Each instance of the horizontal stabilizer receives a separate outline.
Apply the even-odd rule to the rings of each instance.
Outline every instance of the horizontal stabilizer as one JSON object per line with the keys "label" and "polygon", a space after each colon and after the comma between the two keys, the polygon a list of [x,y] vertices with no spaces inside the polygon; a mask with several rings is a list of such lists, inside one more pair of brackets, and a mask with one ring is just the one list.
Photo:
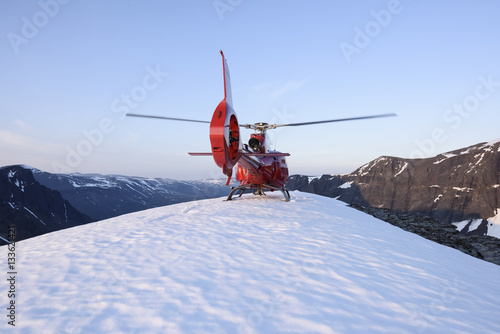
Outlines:
{"label": "horizontal stabilizer", "polygon": [[195,153],[189,152],[188,154],[192,156],[212,156],[212,153]]}
{"label": "horizontal stabilizer", "polygon": [[270,153],[243,153],[243,155],[247,156],[264,157],[275,157],[290,156],[290,154],[289,153],[271,152],[273,153],[268,152]]}

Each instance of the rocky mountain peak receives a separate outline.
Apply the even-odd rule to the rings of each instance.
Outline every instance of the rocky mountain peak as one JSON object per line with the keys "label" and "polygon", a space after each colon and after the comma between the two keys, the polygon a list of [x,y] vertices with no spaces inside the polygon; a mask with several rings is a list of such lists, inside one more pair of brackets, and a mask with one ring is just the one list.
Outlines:
{"label": "rocky mountain peak", "polygon": [[390,209],[396,212],[403,212],[432,217],[449,224],[468,220],[472,223],[475,220],[483,221],[483,230],[492,229],[500,211],[500,139],[481,143],[423,159],[409,159],[387,156],[382,156],[360,167],[351,173],[344,175],[332,175],[310,180],[297,175],[291,177],[287,188],[313,192],[334,197],[351,204]]}

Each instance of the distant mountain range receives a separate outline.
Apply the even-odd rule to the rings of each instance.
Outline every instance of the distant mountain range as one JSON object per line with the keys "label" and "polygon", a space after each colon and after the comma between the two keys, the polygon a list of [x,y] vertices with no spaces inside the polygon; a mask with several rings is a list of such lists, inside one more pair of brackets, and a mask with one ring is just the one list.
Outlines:
{"label": "distant mountain range", "polygon": [[34,170],[34,177],[40,184],[57,191],[78,210],[97,220],[101,220],[128,213],[166,205],[227,195],[228,189],[225,185],[225,180],[184,181],[162,178],[148,178],[113,175],[85,174],[53,174]]}
{"label": "distant mountain range", "polygon": [[6,244],[9,225],[16,225],[16,241],[57,230],[105,219],[132,212],[183,202],[227,195],[228,190],[223,180],[189,181],[179,181],[170,179],[133,177],[112,175],[52,174],[24,165],[0,167],[0,245]]}
{"label": "distant mountain range", "polygon": [[416,215],[433,217],[442,223],[455,224],[462,232],[482,235],[487,234],[500,238],[500,140],[490,141],[424,159],[406,159],[388,156],[382,156],[360,167],[350,174],[340,175],[324,175],[320,177],[311,177],[300,175],[291,176],[287,186],[291,190],[299,190],[337,198],[347,203],[366,207],[385,208],[398,213],[410,213]]}
{"label": "distant mountain range", "polygon": [[[320,177],[311,177],[300,175],[291,176],[287,186],[291,190],[298,190],[336,198],[355,206],[389,209],[393,212],[431,217],[448,226],[453,223],[464,233],[500,237],[500,140],[479,144],[424,159],[408,159],[386,156],[380,157],[345,175],[324,175]],[[169,179],[133,177],[113,175],[83,174],[52,174],[24,165],[0,167],[0,245],[7,243],[8,225],[16,225],[16,241],[61,229],[109,218],[131,212],[188,201],[226,196],[228,192],[223,180],[189,181],[180,181]]]}
{"label": "distant mountain range", "polygon": [[15,226],[15,240],[17,241],[53,231],[88,223],[93,221],[93,219],[74,208],[67,200],[63,199],[61,193],[41,185],[34,177],[32,169],[22,166],[12,166],[8,167],[0,168],[0,245],[6,244],[9,226]]}

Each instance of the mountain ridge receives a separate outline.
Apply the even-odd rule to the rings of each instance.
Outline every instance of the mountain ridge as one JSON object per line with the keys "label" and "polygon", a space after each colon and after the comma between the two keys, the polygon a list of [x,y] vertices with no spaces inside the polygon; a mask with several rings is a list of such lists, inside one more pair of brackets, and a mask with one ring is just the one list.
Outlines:
{"label": "mountain ridge", "polygon": [[[361,166],[351,173],[342,175],[324,175],[318,178],[296,175],[292,175],[287,185],[289,189],[310,192],[339,199],[347,203],[364,207],[386,208],[398,213],[410,213],[415,215],[433,217],[442,223],[455,224],[462,233],[500,236],[500,217],[498,213],[500,206],[500,140],[477,144],[424,159],[408,159],[386,156],[382,156]],[[169,179],[132,177],[116,175],[84,174],[51,174],[26,165],[0,167],[0,178],[4,183],[0,216],[2,231],[7,231],[7,226],[14,221],[28,221],[35,227],[31,236],[55,230],[68,223],[62,217],[65,200],[72,207],[71,212],[75,214],[76,224],[105,219],[140,210],[187,201],[224,196],[229,192],[223,181],[180,181]],[[45,195],[34,195],[41,204],[49,197],[56,203],[59,211],[57,219],[48,211],[34,205],[35,198],[27,199],[28,195],[21,190],[26,184],[36,183],[46,191]],[[18,178],[12,184],[9,174],[12,168],[26,176],[26,181]],[[43,228],[44,222],[41,216],[52,224],[52,229]],[[18,204],[14,207],[13,202],[22,203],[27,200],[31,202],[30,206]],[[0,244],[5,242],[6,234],[0,233]],[[24,232],[18,235],[24,239],[29,236]],[[45,203],[45,207],[54,207],[55,203]],[[43,210],[40,215],[36,210]],[[14,193],[18,199],[13,200]]]}
{"label": "mountain ridge", "polygon": [[43,172],[35,175],[39,182],[52,189],[60,191],[62,195],[78,209],[83,212],[98,220],[106,219],[119,215],[160,206],[201,199],[217,197],[225,195],[227,191],[222,180],[186,181],[163,178],[151,178],[131,176],[90,174],[55,174]]}
{"label": "mountain ridge", "polygon": [[[291,202],[283,203],[281,194],[268,194],[266,198],[249,194],[230,202],[214,199],[187,202],[133,213],[59,231],[16,243],[16,248],[26,254],[19,265],[24,285],[17,301],[23,306],[18,330],[33,333],[89,333],[128,332],[181,334],[188,333],[373,333],[462,332],[498,333],[500,306],[498,302],[500,267],[471,257],[397,228],[347,206],[340,201],[307,193],[293,192]],[[0,290],[8,291],[10,282],[1,280]],[[6,248],[0,254],[0,262],[7,263]]]}
{"label": "mountain ridge", "polygon": [[433,217],[441,222],[452,223],[469,227],[474,224],[487,234],[500,237],[499,219],[500,205],[500,140],[494,140],[440,154],[434,157],[419,159],[410,159],[387,156],[381,156],[363,165],[351,173],[342,175],[326,175],[316,178],[299,175],[292,175],[288,184],[289,188],[338,198],[346,203],[370,207],[389,209],[398,212]]}
{"label": "mountain ridge", "polygon": [[65,228],[105,219],[136,211],[193,200],[222,196],[228,194],[223,180],[191,181],[180,181],[171,179],[131,177],[116,175],[84,174],[56,174],[48,173],[27,165],[0,166],[0,245],[7,244],[9,226],[17,226],[16,240],[18,241]]}

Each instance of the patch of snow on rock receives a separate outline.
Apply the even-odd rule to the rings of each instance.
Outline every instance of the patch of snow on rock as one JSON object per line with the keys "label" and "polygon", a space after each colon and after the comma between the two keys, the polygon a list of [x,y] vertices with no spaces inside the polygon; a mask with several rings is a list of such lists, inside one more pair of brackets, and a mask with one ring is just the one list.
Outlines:
{"label": "patch of snow on rock", "polygon": [[340,186],[338,187],[344,189],[350,188],[353,182],[354,181],[349,181],[351,182],[346,182]]}

